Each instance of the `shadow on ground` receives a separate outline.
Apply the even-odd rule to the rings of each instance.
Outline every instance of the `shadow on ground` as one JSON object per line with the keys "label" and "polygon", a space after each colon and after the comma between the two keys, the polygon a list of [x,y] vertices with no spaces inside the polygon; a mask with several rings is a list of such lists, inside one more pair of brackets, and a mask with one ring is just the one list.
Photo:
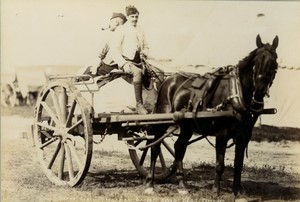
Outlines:
{"label": "shadow on ground", "polygon": [[[244,181],[242,177],[242,183],[244,187],[244,193],[241,197],[246,197],[251,201],[258,199],[261,200],[300,200],[300,190],[299,179],[291,174],[285,173],[284,180],[278,180],[278,173],[272,173],[271,170],[269,176],[275,176],[274,178],[266,176],[260,176],[256,173],[253,179],[249,179],[248,176]],[[107,188],[116,188],[139,189],[139,190],[143,189],[144,179],[138,176],[137,170],[107,170],[99,172],[89,173],[80,188],[84,189]],[[212,197],[216,194],[212,190],[214,178],[214,167],[209,165],[200,165],[187,170],[186,171],[186,183],[190,194],[195,195],[201,195],[202,198]],[[155,189],[158,195],[162,196],[166,195],[171,196],[176,194],[176,180],[174,176],[164,182],[156,182]],[[221,198],[228,198],[232,193],[231,188],[232,184],[233,168],[229,167],[225,171],[222,183],[221,184]],[[247,173],[247,168],[244,175],[252,176]],[[291,182],[288,185],[287,181]]]}

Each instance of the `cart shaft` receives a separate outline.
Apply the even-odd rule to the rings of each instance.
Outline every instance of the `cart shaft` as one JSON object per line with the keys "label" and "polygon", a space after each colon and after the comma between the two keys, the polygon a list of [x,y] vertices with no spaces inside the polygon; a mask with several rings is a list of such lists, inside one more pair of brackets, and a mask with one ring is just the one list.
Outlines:
{"label": "cart shaft", "polygon": [[185,119],[199,119],[204,118],[227,117],[235,117],[235,111],[231,110],[229,111],[220,111],[212,112],[204,111],[195,113],[189,112],[177,112],[173,113],[153,114],[142,115],[134,114],[125,115],[119,114],[109,115],[104,115],[98,114],[95,119],[94,122],[103,123],[122,123],[122,127],[133,126],[145,125],[168,124],[173,124],[180,120]]}

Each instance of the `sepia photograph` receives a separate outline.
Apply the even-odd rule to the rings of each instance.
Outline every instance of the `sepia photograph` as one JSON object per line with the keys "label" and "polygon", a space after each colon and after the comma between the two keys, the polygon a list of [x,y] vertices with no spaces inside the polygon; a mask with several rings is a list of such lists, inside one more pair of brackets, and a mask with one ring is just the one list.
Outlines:
{"label": "sepia photograph", "polygon": [[37,202],[116,202],[219,202],[300,201],[300,11],[300,1],[237,1],[156,0],[152,1],[124,0],[0,0],[1,4],[1,112],[1,201],[6,202],[32,201]]}

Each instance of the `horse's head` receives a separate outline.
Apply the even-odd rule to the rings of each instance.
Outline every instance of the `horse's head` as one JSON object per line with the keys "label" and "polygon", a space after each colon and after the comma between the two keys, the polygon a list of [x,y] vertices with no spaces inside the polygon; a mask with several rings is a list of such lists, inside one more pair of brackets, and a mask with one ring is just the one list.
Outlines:
{"label": "horse's head", "polygon": [[277,71],[278,65],[276,60],[277,58],[276,48],[277,48],[279,40],[277,35],[273,40],[272,45],[268,43],[264,44],[261,40],[259,34],[256,39],[256,43],[257,47],[256,52],[254,59],[253,80],[253,89],[252,106],[252,110],[256,111],[260,111],[263,107],[264,102],[263,99],[267,94],[268,96],[268,91],[275,77]]}

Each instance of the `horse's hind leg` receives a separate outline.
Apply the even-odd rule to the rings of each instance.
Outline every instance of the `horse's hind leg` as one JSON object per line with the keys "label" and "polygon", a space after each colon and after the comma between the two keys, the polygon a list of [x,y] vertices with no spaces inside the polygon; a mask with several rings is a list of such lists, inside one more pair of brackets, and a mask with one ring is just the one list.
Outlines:
{"label": "horse's hind leg", "polygon": [[151,151],[151,161],[148,175],[146,177],[145,193],[148,194],[153,194],[154,192],[154,178],[156,162],[158,156],[160,152],[160,144],[156,144],[158,145],[152,146]]}
{"label": "horse's hind leg", "polygon": [[[151,159],[149,171],[148,175],[146,177],[146,185],[145,193],[148,194],[153,194],[154,192],[153,187],[154,189],[154,178],[156,162],[157,158],[161,151],[160,145],[162,145],[159,143],[154,145],[151,148]],[[154,135],[156,136],[152,142],[156,141],[157,140],[163,135],[166,130],[164,127],[160,127],[160,130],[156,130]]]}
{"label": "horse's hind leg", "polygon": [[182,194],[184,194],[188,193],[184,182],[184,178],[183,161],[184,156],[187,148],[188,142],[191,137],[193,133],[193,132],[191,129],[190,125],[183,125],[185,126],[181,126],[181,132],[174,146],[175,148],[175,161],[174,163],[177,169],[176,176],[178,183],[179,187],[178,192]]}
{"label": "horse's hind leg", "polygon": [[220,183],[224,170],[225,164],[224,166],[224,161],[227,143],[229,139],[228,137],[227,130],[224,130],[217,134],[216,135],[216,173],[214,185],[213,190],[216,191],[217,195],[221,194],[220,193]]}

